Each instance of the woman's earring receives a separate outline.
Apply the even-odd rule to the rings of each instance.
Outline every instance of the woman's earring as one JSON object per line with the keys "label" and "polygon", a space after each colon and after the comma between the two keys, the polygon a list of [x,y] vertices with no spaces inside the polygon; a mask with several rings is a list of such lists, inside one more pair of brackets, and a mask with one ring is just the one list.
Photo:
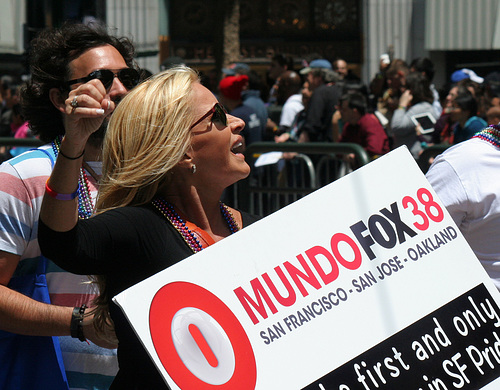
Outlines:
{"label": "woman's earring", "polygon": [[192,174],[195,174],[197,169],[195,164],[194,164],[191,166],[191,170]]}

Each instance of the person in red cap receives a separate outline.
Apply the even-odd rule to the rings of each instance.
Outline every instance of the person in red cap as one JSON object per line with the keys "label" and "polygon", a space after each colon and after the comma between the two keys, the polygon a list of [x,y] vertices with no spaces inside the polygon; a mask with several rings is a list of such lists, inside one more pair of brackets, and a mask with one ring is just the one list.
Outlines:
{"label": "person in red cap", "polygon": [[242,91],[248,86],[248,75],[238,75],[236,76],[229,76],[222,79],[219,84],[219,100],[222,104],[229,112],[232,115],[242,119],[245,123],[245,127],[241,134],[244,137],[246,145],[256,142],[262,141],[262,137],[265,129],[265,123],[261,123],[257,114],[253,108],[244,104],[241,97]]}

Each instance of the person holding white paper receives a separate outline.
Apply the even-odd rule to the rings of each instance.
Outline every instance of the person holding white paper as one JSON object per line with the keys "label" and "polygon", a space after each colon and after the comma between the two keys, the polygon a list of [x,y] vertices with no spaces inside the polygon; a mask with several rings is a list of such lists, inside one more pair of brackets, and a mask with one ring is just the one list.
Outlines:
{"label": "person holding white paper", "polygon": [[[101,275],[97,278],[101,289],[96,317],[98,330],[104,329],[105,324],[113,323],[119,343],[118,351],[119,371],[110,389],[161,389],[167,387],[121,310],[110,300],[118,293],[181,260],[228,236],[254,221],[256,217],[228,207],[219,201],[225,188],[249,175],[250,169],[242,154],[234,151],[242,144],[243,121],[226,113],[211,92],[200,84],[197,74],[189,68],[182,66],[155,75],[131,91],[114,110],[105,138],[103,156],[103,172],[97,205],[97,215],[87,220],[78,220],[74,192],[78,185],[79,159],[57,159],[53,173],[48,181],[40,215],[39,240],[42,251],[62,267],[75,273]],[[67,101],[68,109],[77,125],[63,137],[61,147],[67,156],[80,156],[88,138],[96,128],[101,105],[106,107],[106,97],[97,89],[75,109],[71,108],[71,93]]]}
{"label": "person holding white paper", "polygon": [[425,146],[433,141],[431,133],[425,134],[420,134],[418,129],[412,119],[412,116],[428,113],[435,119],[439,119],[432,105],[433,97],[430,87],[430,82],[421,74],[417,72],[413,72],[408,75],[406,79],[406,84],[407,88],[400,97],[398,109],[394,111],[390,125],[390,134],[394,140],[393,148],[406,145],[416,160]]}

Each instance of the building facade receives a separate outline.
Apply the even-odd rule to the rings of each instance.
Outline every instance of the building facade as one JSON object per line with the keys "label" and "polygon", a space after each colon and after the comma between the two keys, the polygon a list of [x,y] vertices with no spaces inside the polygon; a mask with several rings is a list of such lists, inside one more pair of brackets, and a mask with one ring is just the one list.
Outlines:
{"label": "building facade", "polygon": [[160,20],[165,19],[165,2],[156,0],[70,0],[0,0],[3,9],[0,15],[0,74],[8,73],[19,75],[26,72],[25,57],[31,39],[35,36],[37,32],[47,27],[58,26],[65,21],[93,22],[106,24],[115,35],[131,37],[136,48],[138,65],[157,73],[159,69],[159,38],[161,34],[159,28]]}
{"label": "building facade", "polygon": [[[454,70],[464,67],[472,69],[482,76],[498,68],[500,49],[500,0],[240,0],[240,26],[241,60],[264,72],[273,53],[289,54],[295,58],[298,68],[302,61],[315,54],[332,60],[338,57],[344,58],[366,84],[378,70],[380,56],[383,52],[410,62],[415,57],[426,56],[432,59],[436,66],[435,85],[444,85]],[[64,20],[95,21],[106,23],[118,35],[128,35],[136,45],[139,65],[155,73],[168,56],[182,57],[188,65],[201,69],[209,69],[214,67],[214,43],[221,20],[215,1],[190,0],[1,0],[3,5],[0,17],[0,73],[21,73],[25,70],[24,63],[26,50],[30,40],[40,29],[61,24]]]}

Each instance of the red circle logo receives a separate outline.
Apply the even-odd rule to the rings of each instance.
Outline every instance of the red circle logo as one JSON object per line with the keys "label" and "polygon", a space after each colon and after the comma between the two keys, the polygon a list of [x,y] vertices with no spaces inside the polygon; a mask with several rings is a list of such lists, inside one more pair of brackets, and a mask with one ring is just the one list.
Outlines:
{"label": "red circle logo", "polygon": [[256,365],[254,353],[249,340],[241,324],[229,308],[217,297],[207,290],[195,284],[184,282],[174,282],[163,286],[155,295],[150,306],[150,332],[155,349],[163,366],[175,383],[182,389],[240,389],[245,390],[255,389],[256,379]]}

